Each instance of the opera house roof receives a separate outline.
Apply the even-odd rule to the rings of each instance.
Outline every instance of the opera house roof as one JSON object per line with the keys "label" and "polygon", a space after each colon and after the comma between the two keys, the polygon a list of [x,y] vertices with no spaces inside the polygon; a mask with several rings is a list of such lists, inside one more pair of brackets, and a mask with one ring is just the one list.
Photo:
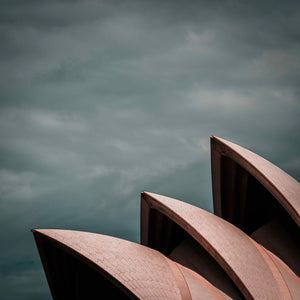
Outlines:
{"label": "opera house roof", "polygon": [[187,203],[157,194],[146,192],[141,193],[141,244],[100,234],[68,230],[46,229],[34,229],[33,232],[53,299],[229,299],[300,299],[300,183],[265,159],[242,147],[220,138],[212,136],[211,142],[212,186],[213,190],[214,214]]}

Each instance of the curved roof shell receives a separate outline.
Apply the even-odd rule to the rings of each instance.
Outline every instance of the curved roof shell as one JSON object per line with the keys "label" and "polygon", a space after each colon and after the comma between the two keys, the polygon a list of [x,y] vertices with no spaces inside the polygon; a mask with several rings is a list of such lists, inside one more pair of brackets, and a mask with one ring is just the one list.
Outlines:
{"label": "curved roof shell", "polygon": [[[286,297],[293,300],[293,292],[289,291],[289,286],[292,284],[287,276],[286,278],[279,272],[268,251],[239,229],[228,222],[204,210],[189,204],[167,197],[151,193],[144,192],[142,195],[142,223],[141,238],[143,245],[156,248],[152,241],[164,239],[158,236],[165,231],[163,221],[160,229],[155,227],[156,238],[151,235],[151,228],[154,224],[155,219],[151,219],[151,210],[154,210],[166,216],[182,228],[210,253],[213,257],[229,276],[246,299],[282,299]],[[289,269],[289,274],[293,274],[293,278],[298,284],[297,294],[300,287],[299,278],[282,262],[280,263]]]}
{"label": "curved roof shell", "polygon": [[[298,181],[282,170],[270,162],[258,155],[238,145],[218,137],[211,136],[211,153],[212,175],[214,210],[215,214],[221,217],[230,218],[230,213],[226,215],[226,205],[230,211],[230,205],[239,209],[238,215],[243,216],[245,213],[245,205],[241,204],[233,205],[233,203],[226,203],[225,198],[229,198],[229,202],[233,200],[237,195],[241,203],[245,197],[245,193],[247,188],[247,178],[249,174],[255,178],[282,206],[288,213],[297,225],[300,226],[300,185]],[[235,225],[239,226],[238,220]],[[227,182],[222,184],[222,180]]]}
{"label": "curved roof shell", "polygon": [[212,178],[215,215],[192,205],[167,197],[152,193],[143,192],[141,196],[141,245],[117,238],[94,233],[67,230],[41,229],[33,230],[34,235],[52,295],[54,299],[89,299],[108,295],[113,299],[296,299],[300,299],[300,247],[298,238],[300,234],[300,186],[298,182],[274,165],[243,147],[216,137],[211,137]]}
{"label": "curved roof shell", "polygon": [[[54,299],[63,299],[63,296],[70,298],[71,289],[66,285],[61,286],[56,284],[56,277],[63,271],[57,250],[64,253],[67,257],[75,257],[89,266],[89,268],[93,268],[96,272],[110,281],[117,291],[121,290],[124,294],[117,296],[122,298],[127,297],[133,299],[214,299],[218,298],[225,299],[230,299],[229,297],[217,289],[198,274],[171,260],[159,252],[150,248],[128,241],[104,235],[85,232],[66,230],[41,229],[33,231],[34,233],[47,276],[52,293]],[[98,296],[105,296],[104,288],[98,285]],[[73,269],[73,273],[68,273],[68,277],[79,271],[75,269],[71,264],[65,268]],[[82,294],[88,294],[89,290],[85,290]],[[54,257],[50,251],[54,253],[55,259],[50,259]],[[115,291],[109,289],[110,293]],[[57,267],[52,265],[57,263]],[[52,247],[48,245],[51,243]]]}

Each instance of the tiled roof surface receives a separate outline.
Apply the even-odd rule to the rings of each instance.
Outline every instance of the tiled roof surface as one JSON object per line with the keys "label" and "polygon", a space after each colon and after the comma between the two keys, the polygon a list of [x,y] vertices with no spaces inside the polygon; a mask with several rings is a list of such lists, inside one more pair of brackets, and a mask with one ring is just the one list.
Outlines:
{"label": "tiled roof surface", "polygon": [[37,229],[34,234],[40,234],[62,244],[80,254],[107,272],[127,288],[140,299],[192,299],[191,294],[199,294],[198,299],[218,299],[216,298],[229,299],[222,292],[218,290],[203,278],[199,275],[192,271],[188,271],[183,267],[169,259],[157,251],[152,249],[132,242],[109,236],[94,233],[66,230],[42,229]]}
{"label": "tiled roof surface", "polygon": [[[236,227],[224,220],[202,209],[181,201],[167,197],[152,193],[145,193],[150,207],[162,212],[182,227],[210,253],[219,263],[237,285],[246,298],[252,297],[255,299],[291,299],[291,294],[288,289],[290,283],[288,278],[282,276],[276,265],[269,257],[269,252]],[[297,283],[300,279],[290,270],[289,272]],[[289,269],[282,261],[281,262],[285,269]],[[300,285],[297,286],[299,291]]]}
{"label": "tiled roof surface", "polygon": [[[70,289],[77,292],[72,285],[93,282],[97,279],[93,289],[82,289],[85,294],[87,290],[94,294],[94,287],[98,293],[98,284],[105,276],[107,290],[120,291],[131,298],[148,299],[231,299],[228,295],[235,299],[243,297],[247,299],[300,299],[300,279],[291,269],[295,271],[294,264],[298,264],[299,259],[284,259],[292,253],[297,253],[299,247],[294,241],[295,233],[299,232],[300,218],[300,184],[286,173],[263,158],[240,146],[216,137],[212,137],[212,158],[213,188],[215,212],[219,217],[197,207],[181,201],[153,193],[143,192],[141,210],[142,215],[141,230],[141,241],[145,246],[117,238],[99,234],[78,231],[49,229],[39,229],[33,230],[52,294],[55,299],[61,299],[60,295],[68,295],[68,289],[63,285],[64,278],[74,277]],[[230,213],[239,213],[251,206],[239,205],[241,198],[237,197],[232,201],[231,195],[237,192],[244,192],[236,195],[245,195],[247,188],[246,181],[232,180],[231,192],[222,197],[222,190],[226,182],[225,178],[231,178],[232,172],[223,172],[237,167],[228,165],[224,167],[227,157],[243,169],[244,179],[250,174],[254,178],[275,198],[268,199],[281,205],[274,215],[268,211],[270,204],[257,196],[257,191],[253,197],[259,205],[251,210],[256,212],[262,201],[266,204],[262,213],[276,222],[270,223],[267,217],[262,225],[252,216],[243,220],[259,226],[251,231],[246,230],[237,223],[223,215],[223,208],[231,208]],[[87,275],[81,283],[77,280],[72,268],[77,260],[88,270],[85,274],[78,263],[76,271]],[[203,264],[205,255],[211,261],[207,274],[199,269],[208,265],[207,259]],[[70,270],[65,277],[57,277],[57,270]],[[220,281],[209,279],[213,275],[224,276]],[[276,250],[269,251],[261,245],[271,245]],[[292,251],[285,251],[287,245],[294,245]],[[268,234],[278,237],[268,241]],[[269,224],[280,224],[278,230]],[[258,242],[249,237],[252,233],[257,238]],[[254,203],[248,199],[244,204]],[[284,217],[276,219],[281,213]],[[278,247],[283,240],[288,240]],[[194,264],[195,269],[188,269]],[[283,235],[280,239],[276,233]],[[239,182],[244,184],[242,189]],[[96,273],[91,272],[91,267]]]}

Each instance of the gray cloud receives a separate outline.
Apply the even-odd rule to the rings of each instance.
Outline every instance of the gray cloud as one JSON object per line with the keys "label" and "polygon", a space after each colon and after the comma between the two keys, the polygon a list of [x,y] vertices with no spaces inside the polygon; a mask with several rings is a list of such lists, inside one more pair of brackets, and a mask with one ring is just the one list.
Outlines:
{"label": "gray cloud", "polygon": [[47,299],[49,292],[29,228],[65,228],[103,233],[139,241],[139,193],[144,190],[165,194],[198,205],[212,212],[209,151],[209,135],[214,134],[244,145],[278,165],[299,180],[300,176],[299,135],[299,78],[300,30],[299,5],[297,1],[213,1],[159,1],[2,1],[0,13],[0,80],[1,84],[0,121],[0,203],[1,235],[0,283],[1,297],[8,299]]}

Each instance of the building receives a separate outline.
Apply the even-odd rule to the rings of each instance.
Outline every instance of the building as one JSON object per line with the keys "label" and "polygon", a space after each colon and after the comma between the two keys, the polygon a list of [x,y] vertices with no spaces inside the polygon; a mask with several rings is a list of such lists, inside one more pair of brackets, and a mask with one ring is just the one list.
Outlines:
{"label": "building", "polygon": [[35,229],[33,232],[51,292],[54,299],[230,299],[300,299],[300,184],[286,173],[268,161],[248,150],[218,137],[211,137],[211,153],[214,214],[189,204],[168,197],[146,192],[141,193],[141,245],[124,240],[99,234],[69,230]]}

